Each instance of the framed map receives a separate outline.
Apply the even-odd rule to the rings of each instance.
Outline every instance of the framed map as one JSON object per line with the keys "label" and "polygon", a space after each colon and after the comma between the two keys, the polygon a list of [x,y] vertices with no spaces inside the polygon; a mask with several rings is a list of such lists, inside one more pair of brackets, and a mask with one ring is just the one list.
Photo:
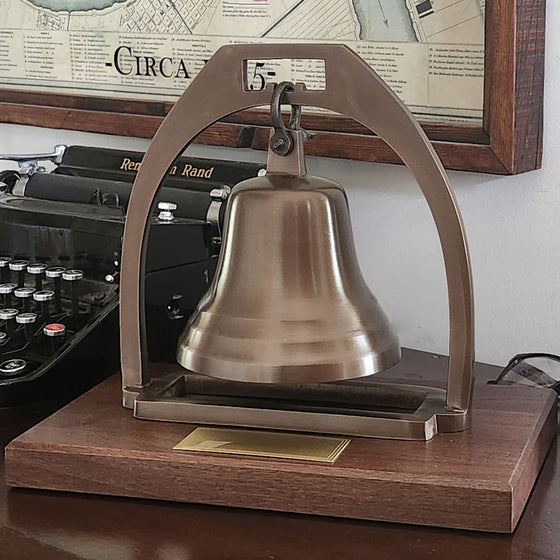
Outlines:
{"label": "framed map", "polygon": [[[500,173],[517,173],[540,166],[544,0],[317,0],[0,0],[1,121],[151,137],[165,113],[220,45],[238,42],[343,42],[365,59],[395,91],[422,123],[446,167]],[[378,161],[396,161],[396,157],[382,141],[346,118],[309,109],[304,113],[303,126],[315,132],[306,153]],[[198,139],[203,143],[266,148],[267,112],[255,110],[237,114],[211,128]],[[324,79],[319,61],[263,61],[253,60],[248,65],[250,87],[261,88],[269,81],[303,81],[310,87],[321,87]]]}

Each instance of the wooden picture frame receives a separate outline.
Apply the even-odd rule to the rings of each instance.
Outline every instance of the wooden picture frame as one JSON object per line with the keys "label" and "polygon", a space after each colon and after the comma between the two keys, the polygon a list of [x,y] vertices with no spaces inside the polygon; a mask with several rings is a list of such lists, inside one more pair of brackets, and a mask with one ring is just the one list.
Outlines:
{"label": "wooden picture frame", "polygon": [[[540,168],[542,156],[545,0],[486,0],[485,70],[483,122],[482,127],[439,123],[422,124],[446,168],[498,174],[516,174]],[[0,89],[0,122],[151,138],[170,108],[172,103],[103,98]],[[399,163],[398,157],[383,141],[353,121],[337,116],[309,114],[303,116],[302,125],[316,134],[306,144],[306,154],[376,162]],[[196,141],[202,144],[266,149],[268,134],[268,115],[262,111],[247,111],[232,116],[201,134]]]}

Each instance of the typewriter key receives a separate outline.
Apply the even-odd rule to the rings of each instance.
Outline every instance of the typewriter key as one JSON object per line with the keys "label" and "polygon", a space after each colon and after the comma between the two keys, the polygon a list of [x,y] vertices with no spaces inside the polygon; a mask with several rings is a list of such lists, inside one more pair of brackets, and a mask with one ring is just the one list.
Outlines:
{"label": "typewriter key", "polygon": [[25,272],[30,261],[13,261],[7,266],[12,270],[18,273],[18,278],[17,283],[19,288],[22,288],[25,283]]}
{"label": "typewriter key", "polygon": [[30,263],[26,260],[18,260],[9,262],[9,269],[18,273],[18,278],[17,283],[18,287],[23,287],[25,279],[25,274],[27,267]]}
{"label": "typewriter key", "polygon": [[6,329],[10,338],[13,338],[14,334],[14,318],[18,315],[19,311],[14,308],[6,308],[4,309],[0,309],[0,320],[6,321]]}
{"label": "typewriter key", "polygon": [[5,309],[0,309],[0,320],[8,320],[12,319],[16,316],[17,316],[19,312],[17,309],[13,308],[3,308]]}
{"label": "typewriter key", "polygon": [[60,278],[62,275],[66,270],[66,268],[62,267],[50,267],[46,269],[45,273],[47,277],[52,278]]}
{"label": "typewriter key", "polygon": [[46,269],[45,274],[47,278],[52,278],[54,282],[55,300],[55,308],[57,313],[60,313],[62,309],[61,302],[61,281],[62,275],[66,270],[66,268],[57,266],[55,267],[50,267]]}
{"label": "typewriter key", "polygon": [[9,263],[9,269],[13,271],[25,271],[30,263],[26,260],[14,260]]}
{"label": "typewriter key", "polygon": [[1,346],[5,345],[9,338],[7,333],[3,332],[0,332],[0,346]]}
{"label": "typewriter key", "polygon": [[32,325],[36,322],[37,318],[37,314],[33,313],[21,313],[16,316],[16,322],[23,325],[24,331],[25,339],[27,343],[31,343],[33,336],[33,329]]}
{"label": "typewriter key", "polygon": [[25,324],[23,325],[31,324],[35,322],[37,318],[37,314],[33,313],[21,313],[16,316],[16,322],[19,324]]}
{"label": "typewriter key", "polygon": [[25,369],[27,365],[26,361],[22,359],[12,359],[4,361],[0,365],[0,374],[4,376],[15,376],[21,374]]}
{"label": "typewriter key", "polygon": [[3,295],[3,303],[6,307],[10,307],[10,297],[13,292],[18,286],[14,283],[5,283],[0,285],[0,295]]}
{"label": "typewriter key", "polygon": [[55,296],[55,292],[51,290],[42,290],[40,291],[36,291],[33,295],[33,299],[37,302],[41,304],[42,319],[45,323],[49,323],[50,317],[49,302],[53,300]]}
{"label": "typewriter key", "polygon": [[26,313],[30,311],[30,301],[32,297],[35,290],[34,288],[21,287],[14,290],[14,294],[16,298],[19,298],[22,302],[23,311]]}
{"label": "typewriter key", "polygon": [[70,281],[74,281],[83,279],[83,271],[76,269],[70,269],[62,273],[62,276],[64,280]]}
{"label": "typewriter key", "polygon": [[34,263],[27,266],[27,272],[30,274],[35,276],[35,290],[42,290],[43,275],[47,269],[47,265],[40,263]]}
{"label": "typewriter key", "polygon": [[11,294],[17,287],[18,286],[14,283],[2,283],[4,284],[0,284],[0,294]]}
{"label": "typewriter key", "polygon": [[46,336],[53,337],[60,337],[64,336],[66,328],[65,325],[58,323],[53,323],[46,325],[43,329],[43,331]]}
{"label": "typewriter key", "polygon": [[63,342],[66,329],[65,325],[58,323],[52,323],[45,326],[43,330],[44,335],[50,338],[51,350],[51,354],[54,354]]}
{"label": "typewriter key", "polygon": [[72,311],[72,315],[75,322],[78,318],[79,309],[77,287],[76,282],[83,279],[84,274],[82,270],[74,269],[65,271],[62,275],[62,278],[66,281],[71,282],[71,291]]}

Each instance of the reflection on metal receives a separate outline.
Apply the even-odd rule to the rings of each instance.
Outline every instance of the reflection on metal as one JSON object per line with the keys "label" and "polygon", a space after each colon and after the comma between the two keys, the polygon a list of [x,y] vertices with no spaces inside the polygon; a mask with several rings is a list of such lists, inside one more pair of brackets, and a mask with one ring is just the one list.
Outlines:
{"label": "reflection on metal", "polygon": [[[368,376],[389,368],[400,359],[400,347],[384,313],[362,278],[354,246],[346,196],[341,186],[325,179],[289,175],[278,171],[269,171],[266,176],[244,181],[234,188],[227,208],[224,239],[215,277],[210,289],[203,298],[179,341],[177,359],[187,370],[211,376],[237,381],[284,384],[325,382]],[[298,138],[295,134],[294,158],[300,149]]]}

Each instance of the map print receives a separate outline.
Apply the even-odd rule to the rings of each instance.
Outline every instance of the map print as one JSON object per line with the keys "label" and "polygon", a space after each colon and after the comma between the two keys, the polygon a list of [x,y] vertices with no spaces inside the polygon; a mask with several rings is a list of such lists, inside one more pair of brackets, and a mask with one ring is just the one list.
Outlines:
{"label": "map print", "polygon": [[[484,23],[485,0],[0,0],[0,69],[6,78],[4,87],[119,97],[171,100],[177,98],[215,50],[224,44],[240,41],[259,42],[279,42],[290,41],[343,42],[355,50],[378,72],[413,111],[427,118],[468,121],[481,118],[482,102]],[[303,74],[297,75],[294,64],[268,63],[263,76],[272,76],[274,81],[293,79],[316,82],[310,86],[321,87],[322,80],[316,68],[304,64]]]}

